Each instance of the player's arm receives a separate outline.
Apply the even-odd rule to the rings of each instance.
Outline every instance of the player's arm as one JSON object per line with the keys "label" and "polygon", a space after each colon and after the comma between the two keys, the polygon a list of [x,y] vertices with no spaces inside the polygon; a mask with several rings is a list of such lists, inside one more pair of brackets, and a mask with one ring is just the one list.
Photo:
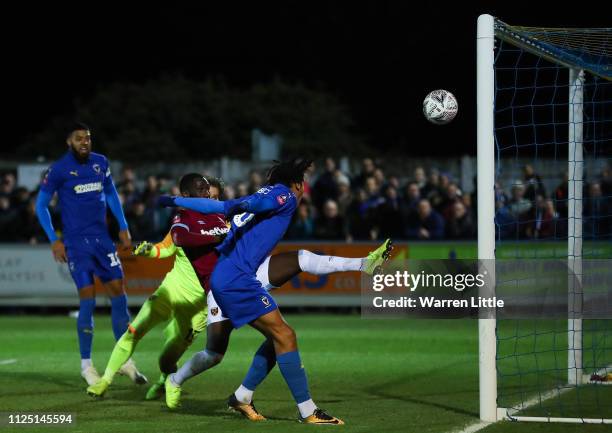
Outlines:
{"label": "player's arm", "polygon": [[57,190],[61,179],[58,173],[50,168],[44,176],[37,198],[36,205],[36,211],[37,217],[41,226],[45,232],[51,244],[52,252],[55,260],[61,263],[67,262],[67,258],[64,244],[58,237],[53,226],[50,213],[48,207],[55,191]]}
{"label": "player's arm", "polygon": [[38,194],[36,204],[36,212],[39,222],[46,234],[50,242],[53,243],[59,239],[56,233],[52,222],[50,213],[48,207],[53,196],[53,194],[48,192],[41,189]]}
{"label": "player's arm", "polygon": [[172,205],[182,207],[206,214],[213,213],[222,213],[227,216],[230,216],[246,212],[256,214],[268,212],[279,208],[282,204],[277,201],[272,195],[258,194],[253,195],[237,199],[225,201],[220,201],[211,199],[201,198],[171,197],[167,196],[159,200],[160,204],[165,206]]}
{"label": "player's arm", "polygon": [[146,257],[151,258],[161,259],[166,258],[172,256],[176,253],[176,246],[174,243],[170,232],[169,232],[161,242],[155,244],[145,241],[144,241],[137,245],[134,249],[134,255]]}
{"label": "player's arm", "polygon": [[126,220],[118,193],[114,184],[110,170],[110,167],[107,167],[104,180],[104,191],[107,203],[118,223],[120,228],[119,237],[121,244],[124,248],[131,248],[131,237],[129,232],[127,220]]}

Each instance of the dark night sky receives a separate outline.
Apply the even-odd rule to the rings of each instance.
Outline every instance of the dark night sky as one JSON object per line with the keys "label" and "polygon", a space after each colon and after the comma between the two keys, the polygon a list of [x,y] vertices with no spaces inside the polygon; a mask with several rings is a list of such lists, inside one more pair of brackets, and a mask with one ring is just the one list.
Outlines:
{"label": "dark night sky", "polygon": [[[56,114],[70,112],[74,98],[86,98],[96,89],[116,80],[140,82],[166,72],[179,72],[194,79],[221,74],[231,85],[244,86],[278,77],[325,88],[339,96],[350,108],[359,130],[378,146],[401,145],[414,155],[475,153],[475,29],[477,15],[489,12],[512,24],[551,26],[610,27],[609,15],[592,8],[573,8],[548,5],[516,7],[517,2],[490,2],[481,6],[457,4],[445,6],[430,0],[419,6],[404,1],[357,4],[350,2],[252,2],[248,5],[237,2],[224,2],[227,6],[211,6],[202,1],[192,5],[142,6],[138,8],[104,4],[59,10],[50,8],[18,11],[4,14],[8,25],[3,26],[4,51],[3,56],[5,123],[3,149],[18,145],[27,134],[38,131]],[[429,125],[420,113],[423,95],[436,88],[445,88],[456,94],[460,107],[458,119],[444,127]]]}

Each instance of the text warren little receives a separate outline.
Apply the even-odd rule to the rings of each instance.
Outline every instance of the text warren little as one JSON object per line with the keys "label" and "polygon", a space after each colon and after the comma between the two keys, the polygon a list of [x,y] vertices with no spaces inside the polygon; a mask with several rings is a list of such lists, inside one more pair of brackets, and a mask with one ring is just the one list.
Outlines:
{"label": "text warren little", "polygon": [[433,297],[421,297],[417,299],[406,297],[401,297],[397,299],[385,299],[382,297],[375,297],[373,300],[373,306],[377,308],[459,308],[466,308],[470,307],[477,308],[504,308],[504,300],[499,300],[495,297],[489,298],[477,297],[473,297],[469,299],[454,300],[442,299],[436,299]]}

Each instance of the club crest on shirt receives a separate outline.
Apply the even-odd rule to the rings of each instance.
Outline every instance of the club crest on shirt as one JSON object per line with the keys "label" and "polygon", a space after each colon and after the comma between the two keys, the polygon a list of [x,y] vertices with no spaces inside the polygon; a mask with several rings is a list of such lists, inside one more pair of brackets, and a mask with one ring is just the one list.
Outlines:
{"label": "club crest on shirt", "polygon": [[276,199],[279,204],[279,205],[283,205],[287,202],[287,198],[288,198],[286,194],[282,194],[278,196],[277,195]]}
{"label": "club crest on shirt", "polygon": [[267,296],[262,296],[261,299],[262,303],[264,304],[267,309],[268,306],[269,308],[271,304],[270,301]]}
{"label": "club crest on shirt", "polygon": [[94,163],[92,167],[93,169],[96,174],[100,174],[101,173],[101,169],[100,165],[96,163],[95,165]]}
{"label": "club crest on shirt", "polygon": [[210,311],[213,316],[216,316],[218,314],[219,310],[217,307],[215,307],[210,310]]}

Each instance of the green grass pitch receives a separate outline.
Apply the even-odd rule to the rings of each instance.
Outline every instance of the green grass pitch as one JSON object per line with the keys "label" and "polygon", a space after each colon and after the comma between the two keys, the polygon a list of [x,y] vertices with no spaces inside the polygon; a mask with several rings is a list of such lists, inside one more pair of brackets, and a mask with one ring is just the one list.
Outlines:
{"label": "green grass pitch", "polygon": [[[66,428],[41,426],[10,428],[0,423],[0,431],[134,432],[295,432],[313,429],[339,429],[344,432],[414,432],[419,433],[456,431],[478,419],[478,371],[477,320],[399,320],[387,319],[365,320],[356,315],[293,314],[286,317],[296,330],[313,397],[318,404],[347,423],[341,427],[321,427],[302,425],[296,422],[297,412],[290,395],[276,368],[254,395],[257,408],[270,419],[261,423],[251,423],[226,410],[225,399],[240,383],[261,340],[261,335],[245,327],[234,333],[223,364],[186,383],[182,408],[175,412],[168,411],[161,402],[144,402],[146,388],[132,385],[127,378],[118,376],[104,399],[96,401],[86,395],[85,384],[79,376],[79,361],[74,320],[67,317],[9,316],[0,317],[0,412],[26,412],[47,413],[70,412],[76,414],[76,426]],[[502,422],[480,431],[485,433],[512,432],[611,432],[611,426],[519,423]],[[140,369],[151,379],[157,379],[157,354],[162,344],[161,328],[153,331],[141,342],[134,357]],[[96,332],[94,340],[94,362],[101,373],[112,348],[113,341],[109,316],[96,316]],[[203,347],[205,337],[200,336],[186,356]]]}

